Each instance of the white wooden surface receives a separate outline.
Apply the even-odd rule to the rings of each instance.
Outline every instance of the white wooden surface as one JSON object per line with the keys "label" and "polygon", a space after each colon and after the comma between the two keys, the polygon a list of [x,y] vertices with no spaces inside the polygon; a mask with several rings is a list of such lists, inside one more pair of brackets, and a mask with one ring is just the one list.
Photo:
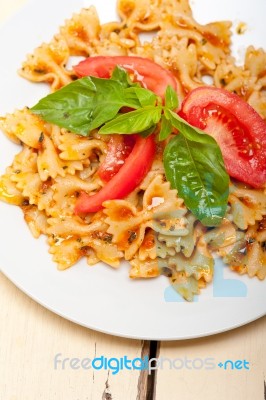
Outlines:
{"label": "white wooden surface", "polygon": [[[123,371],[114,376],[106,371],[74,370],[66,366],[65,370],[54,368],[54,358],[57,353],[61,353],[63,358],[93,358],[94,356],[119,357],[126,355],[130,358],[141,357],[142,343],[138,341],[117,338],[92,331],[76,325],[52,313],[36,303],[14,286],[4,275],[0,274],[0,400],[7,400],[145,400],[145,388],[142,394],[138,394],[139,372]],[[249,325],[227,333],[197,340],[161,343],[157,357],[175,359],[214,358],[217,362],[231,359],[236,361],[245,359],[251,363],[250,371],[239,370],[227,371],[217,368],[213,370],[159,369],[155,379],[155,399],[160,400],[225,400],[264,400],[264,381],[266,374],[266,317]],[[109,384],[109,390],[105,389]]]}
{"label": "white wooden surface", "polygon": [[[266,317],[265,317],[251,324],[223,334],[196,340],[175,342],[165,342],[161,344],[160,357],[186,359],[194,360],[198,358],[203,359],[207,357],[214,358],[216,363],[223,362],[229,359],[234,361],[246,359],[250,364],[250,370],[241,370],[233,369],[225,370],[218,367],[212,370],[200,369],[202,370],[191,370],[183,368],[182,370],[167,369],[159,370],[157,376],[156,395],[156,399],[161,400],[178,400],[176,399],[188,400],[266,400],[266,394],[264,386],[266,378]],[[199,367],[201,362],[196,362],[195,365]],[[182,365],[177,362],[177,366]]]}
{"label": "white wooden surface", "polygon": [[[104,371],[78,370],[67,368],[63,370],[54,370],[54,358],[57,353],[62,353],[62,357],[83,358],[104,355],[108,357],[121,357],[126,355],[130,358],[141,357],[143,342],[117,338],[92,331],[76,325],[57,316],[31,300],[11,283],[0,272],[0,400],[139,400],[145,400],[146,375],[140,383],[138,371],[124,371],[116,375]],[[218,361],[247,359],[251,365],[250,371],[241,370],[227,371],[217,368],[210,370],[168,369],[158,370],[155,379],[155,394],[152,399],[163,400],[173,400],[177,399],[188,400],[266,400],[264,381],[266,374],[266,317],[247,326],[224,334],[198,340],[161,343],[157,356],[167,358],[191,359],[211,357]],[[0,0],[0,23],[9,16],[27,0]],[[143,386],[142,394],[138,393]]]}

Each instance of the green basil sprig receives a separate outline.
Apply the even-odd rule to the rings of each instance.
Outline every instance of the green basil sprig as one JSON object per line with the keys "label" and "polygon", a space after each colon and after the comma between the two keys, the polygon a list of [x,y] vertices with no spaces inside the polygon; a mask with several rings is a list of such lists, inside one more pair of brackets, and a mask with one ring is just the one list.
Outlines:
{"label": "green basil sprig", "polygon": [[[73,132],[84,136],[88,136],[90,131],[99,127],[116,117],[122,107],[129,107],[135,109],[143,108],[143,105],[154,105],[156,102],[156,95],[152,92],[143,88],[132,85],[129,79],[126,81],[121,69],[114,74],[115,79],[104,79],[92,77],[85,77],[77,80],[67,85],[54,93],[50,94],[39,101],[35,106],[31,108],[32,112],[40,116],[46,121],[67,129]],[[123,80],[117,81],[118,72]]]}
{"label": "green basil sprig", "polygon": [[164,164],[166,177],[173,187],[178,190],[180,197],[184,198],[186,205],[197,218],[206,226],[215,226],[220,224],[226,212],[229,193],[229,177],[225,169],[223,158],[220,148],[214,138],[200,130],[191,126],[176,114],[168,110],[166,114],[174,127],[178,129],[181,134],[175,136],[167,145],[164,152]]}
{"label": "green basil sprig", "polygon": [[[99,134],[132,134],[139,133],[143,138],[153,134],[159,123],[158,138],[159,142],[168,139],[163,158],[166,176],[172,187],[176,189],[188,208],[205,226],[215,226],[219,225],[226,212],[229,192],[229,177],[226,171],[221,151],[215,139],[189,124],[174,111],[178,108],[178,96],[172,87],[167,87],[164,106],[161,99],[152,92],[143,88],[137,83],[132,82],[127,72],[120,67],[116,67],[110,79],[103,79],[92,77],[87,77],[79,79],[40,100],[31,110],[35,114],[40,115],[44,120],[58,125],[80,135],[88,136],[93,129],[99,128]],[[121,113],[122,107],[128,107],[134,110],[125,113]],[[178,134],[171,137],[174,129],[178,129]]]}

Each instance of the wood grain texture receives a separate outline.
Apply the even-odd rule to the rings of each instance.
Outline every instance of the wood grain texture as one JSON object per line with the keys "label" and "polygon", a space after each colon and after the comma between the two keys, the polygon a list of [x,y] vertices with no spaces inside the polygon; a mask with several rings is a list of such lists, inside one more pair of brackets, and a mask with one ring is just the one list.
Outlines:
{"label": "wood grain texture", "polygon": [[[264,400],[264,382],[266,375],[266,317],[265,317],[248,325],[226,333],[201,339],[186,341],[162,342],[159,357],[184,359],[193,360],[197,359],[214,358],[216,365],[215,369],[209,370],[203,369],[189,369],[183,368],[178,370],[166,368],[157,372],[156,399],[161,400],[175,399],[190,400],[225,400]],[[219,362],[224,362],[229,359],[234,360],[246,360],[250,362],[250,370],[224,369],[217,366]],[[181,361],[178,361],[176,367],[181,367]],[[194,364],[198,367],[202,364],[198,361]]]}
{"label": "wood grain texture", "polygon": [[116,375],[103,369],[98,371],[79,369],[75,370],[70,368],[68,362],[63,370],[61,364],[55,370],[54,359],[56,354],[61,353],[60,359],[67,358],[76,358],[83,359],[103,356],[120,358],[126,355],[130,358],[140,357],[142,348],[141,341],[129,340],[106,335],[81,327],[62,318],[47,310],[29,298],[12,284],[4,275],[0,273],[0,400],[7,400],[99,400],[133,400],[137,399],[139,371],[124,371]]}

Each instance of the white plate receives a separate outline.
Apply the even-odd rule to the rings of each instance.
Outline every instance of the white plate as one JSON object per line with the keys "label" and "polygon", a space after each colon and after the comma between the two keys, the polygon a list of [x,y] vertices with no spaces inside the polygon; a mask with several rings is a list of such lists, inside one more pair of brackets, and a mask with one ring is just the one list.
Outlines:
{"label": "white plate", "polygon": [[[38,302],[58,314],[81,325],[104,332],[125,337],[167,340],[193,338],[213,334],[241,326],[266,314],[266,281],[260,282],[256,279],[251,280],[246,277],[239,277],[221,265],[216,267],[215,281],[193,304],[185,303],[179,299],[163,277],[154,280],[132,281],[128,278],[128,268],[125,263],[120,270],[114,270],[104,265],[99,265],[89,268],[84,261],[64,272],[59,272],[52,262],[44,238],[37,240],[33,239],[23,219],[20,209],[0,203],[0,218],[1,222],[0,237],[0,263],[3,273],[21,289]],[[13,111],[15,107],[31,106],[46,93],[47,89],[45,85],[32,84],[18,77],[16,72],[27,54],[42,42],[49,40],[63,21],[84,6],[95,3],[103,22],[115,18],[115,0],[66,0],[47,0],[43,2],[34,0],[0,29],[0,48],[2,60],[0,64],[0,114]],[[204,22],[219,19],[230,19],[236,22],[248,21],[248,30],[245,35],[234,37],[235,50],[251,43],[261,47],[265,42],[266,28],[262,15],[266,15],[266,0],[254,0],[251,6],[241,0],[193,0],[193,6],[197,20]],[[2,173],[19,149],[0,134],[0,172]]]}

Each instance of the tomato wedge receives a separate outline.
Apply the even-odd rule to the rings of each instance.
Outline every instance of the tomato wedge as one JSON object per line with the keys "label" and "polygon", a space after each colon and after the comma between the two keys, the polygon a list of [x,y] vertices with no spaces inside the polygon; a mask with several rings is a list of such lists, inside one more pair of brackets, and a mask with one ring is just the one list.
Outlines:
{"label": "tomato wedge", "polygon": [[227,171],[231,177],[257,188],[262,187],[266,181],[266,123],[253,108],[238,96],[223,89],[219,89],[212,87],[200,87],[190,92],[183,102],[180,115],[192,125],[201,129],[215,138],[221,149]]}
{"label": "tomato wedge", "polygon": [[106,185],[95,194],[91,196],[84,192],[81,193],[77,201],[75,208],[75,214],[92,212],[96,212],[103,208],[102,203],[107,200],[122,199],[132,192],[142,181],[150,169],[155,155],[156,146],[153,134],[146,139],[136,135],[136,141],[132,151],[121,168]]}
{"label": "tomato wedge", "polygon": [[172,86],[174,90],[177,90],[177,82],[173,74],[159,65],[148,59],[140,57],[130,56],[96,56],[94,57],[90,57],[85,60],[80,62],[78,65],[74,66],[74,70],[80,77],[89,76],[93,76],[103,78],[110,78],[112,72],[117,65],[121,66],[129,72],[134,74],[134,80],[140,82],[144,88],[146,88],[152,91],[159,96],[164,97],[165,91],[168,85]]}
{"label": "tomato wedge", "polygon": [[120,135],[112,135],[108,143],[107,150],[107,154],[105,159],[98,170],[98,174],[104,182],[108,182],[121,168],[124,165],[125,161],[131,152],[134,146],[135,142],[135,138],[131,135]]}

